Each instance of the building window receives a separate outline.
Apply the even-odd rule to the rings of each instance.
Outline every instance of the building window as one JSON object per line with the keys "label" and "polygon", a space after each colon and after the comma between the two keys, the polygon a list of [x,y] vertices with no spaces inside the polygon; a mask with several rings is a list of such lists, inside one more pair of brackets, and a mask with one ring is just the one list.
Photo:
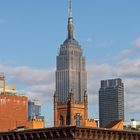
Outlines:
{"label": "building window", "polygon": [[64,125],[64,121],[63,116],[60,116],[60,126],[63,126]]}
{"label": "building window", "polygon": [[80,126],[80,115],[81,114],[77,113],[75,118],[76,120],[76,126]]}
{"label": "building window", "polygon": [[70,115],[67,115],[66,120],[66,125],[70,125]]}

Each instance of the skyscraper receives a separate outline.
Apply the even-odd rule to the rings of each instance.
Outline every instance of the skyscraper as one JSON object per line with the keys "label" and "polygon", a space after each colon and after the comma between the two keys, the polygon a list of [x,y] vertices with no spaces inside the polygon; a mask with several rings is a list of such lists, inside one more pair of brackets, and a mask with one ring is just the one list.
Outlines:
{"label": "skyscraper", "polygon": [[87,88],[87,75],[85,65],[85,58],[83,55],[83,53],[81,47],[74,37],[74,26],[72,14],[72,5],[71,0],[70,0],[69,7],[69,13],[67,29],[68,30],[68,34],[66,39],[60,47],[60,49],[59,53],[57,57],[57,61],[56,80],[56,92],[58,95],[58,101],[59,103],[64,102],[66,102],[68,97],[69,92],[72,91],[74,94],[74,100],[78,102],[84,102],[84,93]]}
{"label": "skyscraper", "polygon": [[114,121],[123,120],[124,120],[124,86],[121,79],[119,77],[118,79],[114,79],[104,80],[101,81],[101,86],[99,92],[99,111],[100,127],[105,127],[110,123]]}
{"label": "skyscraper", "polygon": [[60,47],[60,49],[59,53],[57,57],[57,61],[56,80],[56,90],[54,96],[54,126],[76,125],[81,126],[90,126],[95,127],[97,123],[93,120],[89,120],[88,117],[88,97],[86,92],[87,88],[87,76],[85,62],[85,58],[82,51],[81,47],[74,37],[74,26],[72,14],[72,2],[73,1],[69,0],[69,13],[67,29],[68,30],[68,34],[66,39]]}

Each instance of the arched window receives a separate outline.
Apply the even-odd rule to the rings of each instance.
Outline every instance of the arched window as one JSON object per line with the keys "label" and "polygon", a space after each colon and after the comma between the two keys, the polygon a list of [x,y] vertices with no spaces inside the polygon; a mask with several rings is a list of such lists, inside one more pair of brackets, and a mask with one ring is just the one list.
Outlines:
{"label": "arched window", "polygon": [[67,115],[66,120],[66,125],[70,125],[70,115]]}
{"label": "arched window", "polygon": [[78,112],[76,115],[76,121],[75,119],[76,123],[76,126],[80,126],[80,118],[81,120],[80,115]]}
{"label": "arched window", "polygon": [[64,125],[64,121],[63,116],[60,116],[60,126],[63,126]]}

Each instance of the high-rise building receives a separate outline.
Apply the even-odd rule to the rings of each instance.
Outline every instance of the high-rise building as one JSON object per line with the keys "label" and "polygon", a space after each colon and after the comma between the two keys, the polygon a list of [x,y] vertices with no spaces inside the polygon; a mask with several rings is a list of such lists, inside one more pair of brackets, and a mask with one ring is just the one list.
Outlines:
{"label": "high-rise building", "polygon": [[35,118],[39,118],[37,117],[41,116],[41,105],[38,105],[34,102],[36,101],[29,100],[28,103],[28,119],[30,120]]}
{"label": "high-rise building", "polygon": [[56,80],[56,90],[54,96],[54,126],[76,125],[81,126],[87,126],[89,125],[95,127],[96,124],[94,120],[88,120],[88,97],[86,92],[87,88],[87,76],[85,60],[81,47],[76,39],[75,40],[74,33],[74,26],[72,14],[72,2],[73,1],[69,0],[69,13],[67,29],[68,30],[68,34],[66,39],[60,47],[60,49],[59,53],[57,57],[57,61]]}
{"label": "high-rise building", "polygon": [[120,120],[124,120],[124,86],[121,79],[119,77],[118,79],[114,79],[104,80],[101,81],[101,86],[99,92],[99,111],[100,127],[106,127],[109,123]]}
{"label": "high-rise building", "polygon": [[68,29],[68,34],[66,39],[60,47],[60,49],[59,53],[57,57],[57,61],[56,80],[56,91],[58,95],[58,101],[59,103],[66,102],[70,91],[73,91],[74,95],[74,100],[78,102],[84,102],[84,94],[86,89],[87,91],[87,75],[85,65],[85,58],[83,55],[83,53],[81,47],[76,39],[75,40],[74,33],[74,26],[72,14],[71,0],[70,2],[69,13],[67,31]]}

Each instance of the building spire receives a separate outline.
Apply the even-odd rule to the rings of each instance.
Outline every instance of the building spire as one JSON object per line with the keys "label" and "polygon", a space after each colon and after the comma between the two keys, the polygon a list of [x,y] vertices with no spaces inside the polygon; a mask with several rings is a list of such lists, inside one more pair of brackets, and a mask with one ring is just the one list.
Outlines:
{"label": "building spire", "polygon": [[72,0],[69,0],[69,11],[68,24],[68,28],[67,26],[68,32],[68,39],[74,39],[74,27],[72,13]]}
{"label": "building spire", "polygon": [[69,0],[69,18],[72,17],[72,0]]}

